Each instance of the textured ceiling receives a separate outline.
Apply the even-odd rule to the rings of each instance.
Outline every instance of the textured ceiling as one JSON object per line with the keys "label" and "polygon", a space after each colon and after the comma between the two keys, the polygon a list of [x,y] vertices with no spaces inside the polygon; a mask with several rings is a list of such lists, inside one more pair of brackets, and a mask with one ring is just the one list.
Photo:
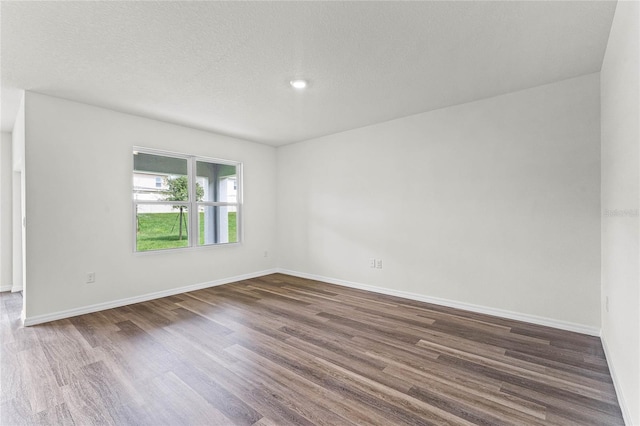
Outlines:
{"label": "textured ceiling", "polygon": [[[462,103],[599,71],[602,63],[615,6],[612,1],[340,2],[1,2],[2,130],[11,131],[20,88],[274,145],[294,142],[447,106]],[[309,79],[311,85],[305,92],[297,92],[287,84],[293,77]]]}

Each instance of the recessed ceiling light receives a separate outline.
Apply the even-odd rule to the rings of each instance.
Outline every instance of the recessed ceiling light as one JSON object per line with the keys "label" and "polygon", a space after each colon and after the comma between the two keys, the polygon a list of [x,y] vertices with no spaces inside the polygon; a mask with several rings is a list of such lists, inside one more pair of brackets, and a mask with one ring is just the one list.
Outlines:
{"label": "recessed ceiling light", "polygon": [[297,79],[295,80],[291,80],[290,83],[293,88],[298,89],[303,89],[307,87],[307,80]]}

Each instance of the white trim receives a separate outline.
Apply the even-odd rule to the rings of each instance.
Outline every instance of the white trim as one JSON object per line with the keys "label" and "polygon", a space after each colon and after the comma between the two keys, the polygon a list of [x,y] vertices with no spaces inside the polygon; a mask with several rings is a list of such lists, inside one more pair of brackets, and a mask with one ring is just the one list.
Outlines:
{"label": "white trim", "polygon": [[13,293],[18,292],[19,292],[23,291],[23,287],[21,286],[12,286],[10,291]]}
{"label": "white trim", "polygon": [[612,359],[608,347],[605,335],[603,333],[600,337],[605,354],[606,360],[614,386],[616,393],[617,398],[623,417],[625,425],[633,425],[630,411],[630,407],[626,405],[627,398],[625,398],[623,391],[619,384],[619,379],[613,364],[611,361]]}
{"label": "white trim", "polygon": [[271,269],[210,281],[166,290],[112,301],[47,314],[28,317],[23,316],[23,322],[24,326],[29,326],[72,317],[128,305],[147,301],[183,293],[226,284],[276,273],[277,269]]}
{"label": "white trim", "polygon": [[12,290],[12,285],[3,285],[5,286],[0,286],[0,292],[7,292]]}
{"label": "white trim", "polygon": [[509,319],[521,321],[594,336],[600,336],[600,329],[598,328],[575,323],[500,309],[435,297],[409,292],[385,288],[338,279],[326,277],[318,275],[278,268],[279,273],[300,277],[363,290],[410,299],[418,301],[480,313],[499,317]]}

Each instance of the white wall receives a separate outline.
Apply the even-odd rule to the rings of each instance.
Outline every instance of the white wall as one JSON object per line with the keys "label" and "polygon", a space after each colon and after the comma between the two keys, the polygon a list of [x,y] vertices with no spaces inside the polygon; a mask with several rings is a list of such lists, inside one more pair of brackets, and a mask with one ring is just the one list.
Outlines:
{"label": "white wall", "polygon": [[[578,326],[597,332],[600,324],[600,177],[599,74],[593,74],[566,81],[374,125],[283,147],[278,150],[278,206],[279,264],[283,269],[530,315]],[[383,269],[369,269],[369,258],[383,259]]]}
{"label": "white wall", "polygon": [[602,300],[602,338],[607,348],[608,360],[617,385],[618,396],[626,410],[626,419],[628,424],[640,425],[640,228],[639,208],[640,186],[640,109],[639,60],[640,44],[640,8],[638,2],[618,1],[601,74],[602,172]]}
{"label": "white wall", "polygon": [[2,132],[0,142],[0,291],[10,291],[12,287],[12,223],[11,219],[12,215],[12,156],[11,152],[12,142],[12,138],[10,133]]}
{"label": "white wall", "polygon": [[[33,93],[26,92],[26,152],[25,156],[27,193],[27,288],[26,319],[66,310],[270,269],[275,266],[275,148],[151,120]],[[133,254],[132,185],[132,149],[134,145],[244,162],[244,243],[240,245],[148,254]],[[86,272],[96,272],[96,284],[85,284]],[[263,257],[265,249],[274,256]]]}

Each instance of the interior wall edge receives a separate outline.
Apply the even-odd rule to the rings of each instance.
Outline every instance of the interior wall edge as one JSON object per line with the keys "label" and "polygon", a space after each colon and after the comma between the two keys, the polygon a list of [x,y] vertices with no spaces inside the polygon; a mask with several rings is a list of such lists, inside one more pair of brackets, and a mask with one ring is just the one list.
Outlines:
{"label": "interior wall edge", "polygon": [[27,317],[23,316],[22,320],[25,327],[73,317],[138,303],[202,289],[213,287],[271,274],[278,272],[274,269],[260,271],[229,277],[201,283],[150,293],[132,297],[65,310],[46,314]]}
{"label": "interior wall edge", "polygon": [[441,298],[433,297],[426,295],[376,286],[308,273],[280,268],[278,267],[277,272],[302,278],[310,279],[353,288],[424,302],[468,311],[483,314],[540,325],[573,332],[594,336],[600,336],[601,332],[600,328],[549,318],[478,305]]}
{"label": "interior wall edge", "polygon": [[614,367],[614,364],[610,362],[610,351],[608,346],[607,341],[606,333],[603,332],[600,336],[611,378],[613,382],[616,393],[617,399],[626,425],[633,425],[629,405],[626,403],[627,399],[620,384],[620,380]]}

